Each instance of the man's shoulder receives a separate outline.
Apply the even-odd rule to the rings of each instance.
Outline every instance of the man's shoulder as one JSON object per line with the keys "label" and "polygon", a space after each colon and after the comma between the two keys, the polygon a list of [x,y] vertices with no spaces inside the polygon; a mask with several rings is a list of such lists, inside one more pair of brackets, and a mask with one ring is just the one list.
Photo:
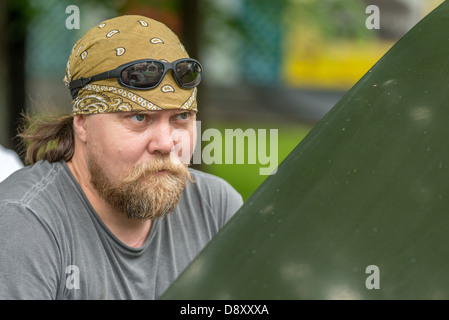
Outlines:
{"label": "man's shoulder", "polygon": [[234,189],[230,183],[224,179],[220,177],[213,174],[198,170],[197,169],[189,168],[189,172],[190,172],[192,177],[195,182],[205,186],[220,186],[222,187]]}
{"label": "man's shoulder", "polygon": [[210,182],[223,182],[227,183],[227,181],[220,177],[210,173],[196,169],[189,167],[188,169],[192,176],[192,177],[196,177],[199,179],[204,180]]}
{"label": "man's shoulder", "polygon": [[46,161],[40,161],[33,165],[25,167],[16,171],[0,183],[0,201],[5,203],[5,201],[26,203],[50,186],[54,182],[54,178],[63,171],[63,164],[58,162],[56,163],[50,163]]}
{"label": "man's shoulder", "polygon": [[223,178],[210,173],[191,168],[188,168],[194,181],[191,185],[195,188],[202,194],[207,194],[210,196],[221,196],[219,197],[227,196],[233,198],[241,199],[241,196],[237,190],[227,181]]}
{"label": "man's shoulder", "polygon": [[8,227],[16,229],[25,228],[37,228],[37,225],[41,225],[45,229],[51,230],[55,234],[59,234],[61,239],[68,229],[72,222],[80,224],[81,222],[77,219],[71,219],[74,213],[80,214],[85,209],[83,199],[79,194],[70,176],[69,170],[66,164],[62,162],[50,163],[46,161],[40,161],[35,164],[24,168],[17,171],[0,183],[0,222],[4,227]]}

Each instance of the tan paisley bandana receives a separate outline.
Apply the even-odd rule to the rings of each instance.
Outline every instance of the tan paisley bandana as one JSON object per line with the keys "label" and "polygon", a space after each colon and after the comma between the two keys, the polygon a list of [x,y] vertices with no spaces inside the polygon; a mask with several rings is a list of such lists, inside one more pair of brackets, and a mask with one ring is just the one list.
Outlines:
{"label": "tan paisley bandana", "polygon": [[[89,77],[116,68],[121,65],[138,59],[151,59],[164,60],[170,62],[183,58],[189,58],[188,54],[177,36],[165,25],[147,17],[135,15],[127,15],[107,20],[92,28],[77,42],[73,48],[66,67],[66,74],[63,80],[67,87],[71,81],[83,77]],[[77,97],[72,101],[73,115],[109,112],[118,112],[175,109],[197,110],[196,96],[197,88],[187,89],[181,88],[176,82],[171,73],[167,72],[164,78],[157,88],[146,90],[135,90],[121,86],[115,78],[97,81],[88,84],[79,91]]]}

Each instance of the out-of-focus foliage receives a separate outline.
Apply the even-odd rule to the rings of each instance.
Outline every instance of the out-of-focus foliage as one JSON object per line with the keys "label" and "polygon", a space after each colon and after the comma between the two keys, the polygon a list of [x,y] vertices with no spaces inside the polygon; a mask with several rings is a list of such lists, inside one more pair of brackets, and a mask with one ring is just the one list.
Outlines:
{"label": "out-of-focus foliage", "polygon": [[263,15],[265,24],[278,24],[284,27],[293,24],[298,21],[302,21],[302,24],[308,28],[317,29],[328,39],[337,37],[342,38],[360,39],[373,35],[364,28],[360,28],[365,25],[365,19],[366,19],[364,2],[357,0],[329,0],[325,1],[305,0],[279,0],[275,1],[267,0],[242,0],[236,5],[229,5],[236,2],[232,0],[222,1],[209,1],[203,0],[201,3],[201,14],[203,18],[216,27],[214,28],[204,28],[203,40],[207,44],[213,44],[216,39],[215,34],[217,27],[230,30],[231,34],[240,36],[243,39],[250,40],[253,34],[249,32],[242,22],[246,17],[242,15],[241,7],[243,3],[248,3],[253,9],[264,13]]}
{"label": "out-of-focus foliage", "polygon": [[373,33],[368,31],[364,26],[366,17],[365,12],[366,5],[363,1],[357,0],[332,0],[322,1],[300,0],[286,0],[288,9],[286,10],[285,19],[286,23],[291,24],[297,21],[302,21],[301,25],[308,28],[318,29],[325,39],[330,40],[335,38],[352,39],[365,39],[373,36]]}

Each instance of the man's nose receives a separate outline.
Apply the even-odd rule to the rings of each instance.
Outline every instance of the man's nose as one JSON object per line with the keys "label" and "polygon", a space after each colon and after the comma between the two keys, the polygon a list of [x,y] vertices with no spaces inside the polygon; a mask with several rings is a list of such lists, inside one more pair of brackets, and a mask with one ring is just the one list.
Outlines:
{"label": "man's nose", "polygon": [[175,141],[173,140],[172,133],[173,129],[170,123],[161,121],[157,123],[151,128],[152,132],[151,139],[148,145],[148,149],[151,154],[158,152],[162,154],[168,154],[174,149]]}

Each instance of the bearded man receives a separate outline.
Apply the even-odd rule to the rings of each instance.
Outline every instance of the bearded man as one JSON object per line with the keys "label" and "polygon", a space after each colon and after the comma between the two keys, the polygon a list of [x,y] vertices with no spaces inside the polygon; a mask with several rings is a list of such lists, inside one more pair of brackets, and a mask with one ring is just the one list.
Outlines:
{"label": "bearded man", "polygon": [[181,158],[191,158],[196,138],[197,87],[201,80],[202,68],[199,62],[190,58],[176,35],[162,23],[143,16],[127,15],[104,21],[87,32],[74,46],[68,61],[64,80],[72,96],[73,114],[57,118],[28,119],[20,134],[26,146],[26,162],[31,165],[16,172],[0,184],[0,235],[2,242],[0,253],[0,299],[158,299],[180,273],[223,226],[242,204],[242,198],[229,184],[220,178],[190,168]]}

